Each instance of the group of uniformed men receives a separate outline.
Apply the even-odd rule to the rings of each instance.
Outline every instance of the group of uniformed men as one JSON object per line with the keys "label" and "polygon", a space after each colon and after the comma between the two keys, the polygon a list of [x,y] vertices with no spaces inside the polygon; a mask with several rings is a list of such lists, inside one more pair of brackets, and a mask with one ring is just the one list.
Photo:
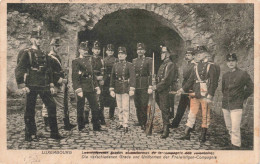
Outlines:
{"label": "group of uniformed men", "polygon": [[[190,106],[190,109],[184,135],[178,139],[186,140],[190,140],[190,133],[194,128],[197,113],[201,106],[202,112],[202,130],[200,140],[206,142],[206,133],[210,123],[210,109],[216,88],[217,90],[220,73],[220,67],[213,62],[213,55],[210,54],[205,46],[199,46],[195,48],[187,48],[185,59],[188,65],[183,67],[183,79],[182,88],[178,90],[176,86],[178,79],[178,69],[175,61],[170,60],[171,54],[167,46],[161,46],[161,60],[163,60],[156,77],[156,85],[152,85],[152,69],[153,62],[152,58],[145,56],[146,50],[144,43],[137,43],[137,51],[138,57],[134,59],[132,63],[126,61],[127,52],[125,47],[118,47],[118,59],[114,57],[114,47],[111,43],[106,46],[106,51],[107,57],[103,58],[99,57],[101,50],[100,43],[95,41],[92,48],[93,55],[90,55],[89,43],[86,41],[80,43],[78,48],[79,54],[78,58],[72,61],[72,80],[77,102],[77,115],[78,131],[85,132],[89,131],[84,125],[88,123],[89,111],[84,111],[86,97],[91,110],[93,129],[95,131],[102,131],[101,125],[105,125],[104,110],[104,106],[109,106],[109,119],[114,120],[115,107],[118,107],[118,113],[119,121],[117,129],[122,129],[126,134],[128,131],[128,125],[130,105],[129,101],[129,97],[134,96],[134,99],[138,121],[137,125],[144,131],[146,127],[149,98],[153,91],[156,91],[156,99],[162,114],[163,126],[161,138],[167,138],[169,135],[169,127],[177,128],[187,107]],[[69,110],[71,107],[65,87],[68,83],[67,75],[64,72],[63,65],[58,53],[61,42],[60,38],[53,38],[50,44],[51,50],[47,56],[40,48],[41,42],[41,32],[38,30],[32,32],[31,39],[32,47],[21,51],[18,56],[17,66],[15,72],[18,87],[22,93],[26,93],[26,108],[24,117],[25,125],[25,141],[31,141],[36,134],[35,111],[35,107],[37,95],[39,94],[44,104],[42,111],[46,128],[49,124],[51,136],[49,137],[56,139],[64,138],[59,134],[56,115],[56,108],[64,111],[64,130],[70,130],[76,126],[70,123],[69,116]],[[223,103],[223,111],[226,125],[231,137],[231,142],[233,147],[241,147],[240,127],[240,123],[242,115],[243,101],[251,95],[253,91],[253,83],[248,74],[244,71],[237,68],[237,58],[236,54],[227,54],[227,64],[231,71],[223,75],[222,81]],[[181,94],[180,100],[176,115],[170,124],[170,118],[171,96],[170,91],[175,94]]]}

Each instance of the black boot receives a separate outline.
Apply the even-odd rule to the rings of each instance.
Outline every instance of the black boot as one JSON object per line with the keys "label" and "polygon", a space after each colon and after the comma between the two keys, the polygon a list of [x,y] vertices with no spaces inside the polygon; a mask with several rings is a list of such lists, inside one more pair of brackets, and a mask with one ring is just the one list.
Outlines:
{"label": "black boot", "polygon": [[161,136],[162,139],[164,139],[168,137],[169,135],[169,125],[164,125],[163,130],[163,134]]}
{"label": "black boot", "polygon": [[58,140],[59,140],[66,138],[62,136],[58,133],[51,133],[50,138]]}
{"label": "black boot", "polygon": [[191,128],[187,126],[185,130],[185,134],[180,138],[177,139],[184,140],[190,140],[190,136]]}
{"label": "black boot", "polygon": [[67,117],[63,119],[64,123],[64,128],[65,130],[69,130],[73,129],[76,125],[71,124],[69,120],[69,117]]}
{"label": "black boot", "polygon": [[32,137],[31,133],[30,133],[28,128],[26,126],[25,128],[25,141],[27,141],[31,142],[32,141]]}
{"label": "black boot", "polygon": [[43,116],[44,120],[45,127],[49,126],[48,117],[44,117]]}
{"label": "black boot", "polygon": [[89,111],[85,111],[85,119],[84,123],[87,124],[89,124]]}
{"label": "black boot", "polygon": [[200,140],[201,142],[205,142],[206,140],[206,138],[207,128],[202,128],[201,133]]}

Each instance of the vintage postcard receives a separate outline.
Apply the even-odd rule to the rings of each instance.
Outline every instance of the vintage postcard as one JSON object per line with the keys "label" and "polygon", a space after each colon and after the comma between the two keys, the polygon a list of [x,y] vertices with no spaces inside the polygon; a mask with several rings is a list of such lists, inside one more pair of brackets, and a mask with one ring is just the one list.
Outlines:
{"label": "vintage postcard", "polygon": [[259,1],[254,0],[244,1],[235,0],[225,1],[132,1],[105,1],[69,0],[56,1],[24,0],[1,0],[0,4],[1,12],[0,30],[1,94],[1,110],[0,119],[1,135],[0,163],[225,163],[248,164],[259,163],[259,47]]}

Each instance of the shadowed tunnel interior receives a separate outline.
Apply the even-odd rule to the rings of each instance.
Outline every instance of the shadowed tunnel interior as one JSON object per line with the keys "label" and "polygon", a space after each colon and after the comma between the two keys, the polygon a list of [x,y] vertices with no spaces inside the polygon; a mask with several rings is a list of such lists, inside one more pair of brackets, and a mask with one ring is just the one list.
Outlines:
{"label": "shadowed tunnel interior", "polygon": [[[103,47],[110,43],[114,44],[115,48],[115,56],[117,56],[117,48],[120,46],[125,46],[127,50],[127,60],[131,62],[133,58],[137,58],[136,47],[137,42],[143,42],[146,46],[146,56],[152,57],[152,53],[155,52],[155,68],[156,73],[161,63],[160,54],[160,45],[164,45],[168,46],[171,51],[171,54],[175,54],[178,56],[182,53],[184,44],[184,42],[178,33],[163,23],[166,21],[164,18],[154,14],[148,11],[139,9],[128,9],[124,10],[120,10],[104,16],[94,27],[92,30],[82,31],[78,33],[78,43],[88,40],[90,43],[90,48],[95,40],[97,40],[101,43],[101,47],[103,50]],[[100,55],[102,56],[102,50]]]}

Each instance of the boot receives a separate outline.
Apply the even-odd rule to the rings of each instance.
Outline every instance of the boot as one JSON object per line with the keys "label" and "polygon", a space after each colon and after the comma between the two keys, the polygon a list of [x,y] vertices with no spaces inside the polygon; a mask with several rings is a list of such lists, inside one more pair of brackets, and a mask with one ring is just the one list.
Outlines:
{"label": "boot", "polygon": [[48,117],[44,117],[43,116],[44,120],[45,127],[49,126]]}
{"label": "boot", "polygon": [[62,136],[58,133],[51,133],[50,138],[58,140],[59,140],[66,138]]}
{"label": "boot", "polygon": [[65,130],[69,130],[73,129],[76,125],[71,124],[69,120],[69,117],[67,117],[63,119],[64,123],[64,128]]}
{"label": "boot", "polygon": [[162,139],[166,139],[169,135],[169,125],[164,125],[163,130],[163,134],[161,136]]}
{"label": "boot", "polygon": [[187,126],[185,130],[185,134],[181,137],[177,139],[184,140],[190,140],[190,136],[191,128]]}
{"label": "boot", "polygon": [[85,119],[84,123],[87,124],[89,124],[89,111],[85,111]]}
{"label": "boot", "polygon": [[206,138],[207,128],[202,128],[200,139],[201,142],[205,142],[206,140]]}
{"label": "boot", "polygon": [[124,127],[124,133],[128,133],[128,127]]}

